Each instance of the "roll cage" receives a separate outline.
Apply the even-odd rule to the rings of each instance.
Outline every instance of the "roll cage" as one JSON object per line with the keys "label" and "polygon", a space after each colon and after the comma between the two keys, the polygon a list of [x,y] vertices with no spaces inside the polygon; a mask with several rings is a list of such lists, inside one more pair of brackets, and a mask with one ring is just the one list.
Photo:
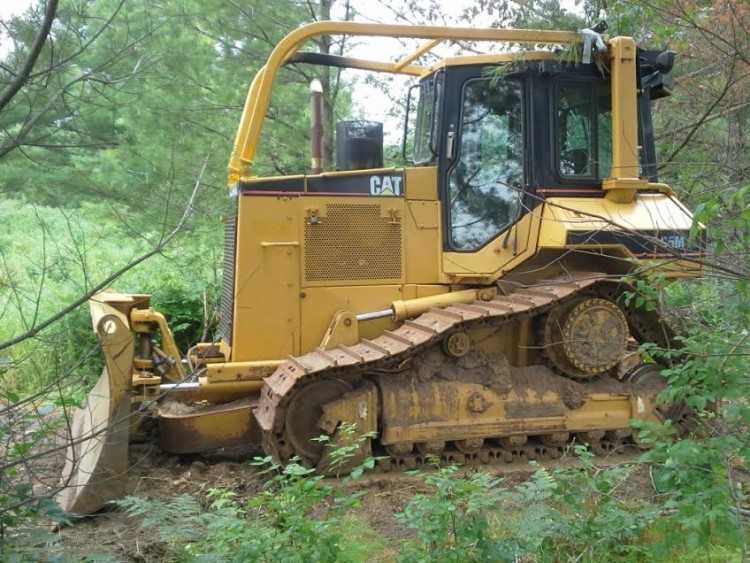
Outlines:
{"label": "roll cage", "polygon": [[[434,70],[436,65],[428,67],[418,64],[418,60],[443,42],[476,41],[513,44],[552,45],[574,45],[584,42],[584,35],[574,32],[560,31],[507,29],[482,29],[392,25],[350,22],[323,21],[303,26],[289,34],[278,43],[252,81],[244,106],[228,168],[228,182],[231,189],[241,180],[252,176],[252,167],[276,75],[283,65],[295,62],[325,63],[343,67],[416,76],[425,76]],[[602,187],[610,198],[620,201],[630,201],[637,190],[649,187],[648,180],[639,178],[637,85],[636,70],[637,49],[631,37],[616,37],[608,40],[606,57],[610,71],[612,118],[612,160],[610,176],[602,182]],[[395,62],[389,62],[302,52],[298,51],[308,40],[323,35],[345,35],[425,39],[424,43]],[[524,55],[503,53],[460,57],[466,63],[489,64]]]}

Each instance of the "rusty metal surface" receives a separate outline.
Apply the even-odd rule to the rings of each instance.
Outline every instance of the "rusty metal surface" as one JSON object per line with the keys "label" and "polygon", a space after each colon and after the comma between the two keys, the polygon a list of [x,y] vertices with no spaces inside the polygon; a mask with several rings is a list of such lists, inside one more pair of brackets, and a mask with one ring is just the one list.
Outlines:
{"label": "rusty metal surface", "polygon": [[551,364],[561,373],[577,379],[593,378],[617,365],[626,354],[629,335],[629,329],[624,312],[612,301],[596,297],[587,297],[574,300],[568,305],[557,308],[545,317],[543,332],[544,351]]}
{"label": "rusty metal surface", "polygon": [[182,403],[168,402],[161,405],[158,412],[160,447],[165,451],[177,454],[204,452],[224,447],[243,446],[260,443],[260,433],[251,411],[255,403],[254,399],[244,399],[224,404],[190,408]]}
{"label": "rusty metal surface", "polygon": [[[603,274],[579,272],[573,277],[551,280],[530,288],[519,285],[513,291],[486,301],[478,300],[468,304],[457,304],[442,308],[434,308],[413,319],[405,321],[401,326],[370,341],[362,341],[352,346],[337,346],[325,351],[317,350],[302,356],[291,358],[266,379],[254,413],[263,434],[263,445],[266,452],[281,460],[288,459],[293,452],[283,436],[288,402],[295,392],[312,381],[328,376],[357,378],[366,371],[391,369],[441,341],[448,334],[457,330],[467,330],[486,325],[495,326],[532,317],[547,312],[580,292],[596,289],[598,294],[615,297],[623,288],[621,281],[609,279]],[[653,340],[660,330],[652,319],[639,319],[630,325],[637,337],[647,336]]]}
{"label": "rusty metal surface", "polygon": [[[264,451],[284,462],[296,453],[285,435],[285,420],[290,399],[310,383],[325,377],[360,380],[363,373],[396,371],[409,360],[439,343],[449,334],[488,326],[493,327],[538,316],[547,313],[583,292],[614,300],[627,286],[620,280],[596,273],[580,272],[573,275],[528,287],[517,284],[503,294],[488,300],[477,300],[469,304],[455,304],[443,308],[435,307],[372,340],[364,340],[351,346],[337,346],[327,350],[317,350],[299,357],[292,357],[265,380],[254,414],[261,430]],[[564,416],[549,417],[550,412],[568,412],[569,421],[584,440],[590,433],[584,429],[609,428],[604,422],[610,413],[612,428],[627,428],[634,398],[623,390],[597,389],[601,382],[585,383],[591,394],[561,392],[560,396],[568,411],[552,404],[540,404],[528,411],[527,417],[523,419],[521,406],[511,406],[511,416],[504,422],[508,434],[536,433],[541,438],[558,433],[565,427],[560,421]],[[625,311],[631,331],[637,340],[662,342],[671,336],[669,328],[662,324],[657,314]],[[402,426],[403,437],[381,432],[381,443],[420,439],[426,442],[441,433],[436,431],[432,436],[428,428]],[[481,437],[483,432],[496,432],[496,425],[482,425],[477,419],[476,426],[471,432],[471,423],[462,426],[468,437]],[[468,397],[469,408],[479,412],[487,408],[488,397]],[[547,418],[533,418],[535,408]],[[387,375],[381,375],[379,379],[379,385]],[[457,393],[465,393],[465,388],[457,389]]]}
{"label": "rusty metal surface", "polygon": [[131,409],[129,391],[131,383],[134,348],[133,334],[127,324],[127,315],[108,304],[92,301],[91,308],[93,322],[105,356],[105,367],[97,383],[87,397],[82,406],[73,413],[61,484],[63,488],[56,499],[64,511],[73,514],[89,514],[101,509],[108,501],[121,497],[125,490]]}

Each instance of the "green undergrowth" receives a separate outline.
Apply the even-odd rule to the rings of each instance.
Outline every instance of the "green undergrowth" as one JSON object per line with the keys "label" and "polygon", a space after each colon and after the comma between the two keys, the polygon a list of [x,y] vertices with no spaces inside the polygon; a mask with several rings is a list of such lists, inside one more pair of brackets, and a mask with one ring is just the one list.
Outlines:
{"label": "green undergrowth", "polygon": [[[0,233],[0,343],[25,332],[75,301],[111,274],[150,249],[159,236],[159,231],[145,231],[118,215],[109,206],[89,204],[75,210],[59,209],[30,205],[18,200],[0,200],[0,216],[15,228]],[[215,308],[220,280],[220,246],[217,229],[203,229],[198,224],[177,239],[165,251],[134,268],[112,283],[111,287],[119,292],[151,293],[154,307],[166,314],[179,345],[183,350],[200,339],[203,328],[205,308],[211,311]],[[35,337],[0,352],[0,372],[2,393],[12,402],[63,378],[82,383],[82,388],[91,385],[101,370],[101,355],[96,351],[88,353],[96,344],[86,303]]]}
{"label": "green undergrowth", "polygon": [[[503,478],[469,468],[442,466],[411,473],[423,483],[395,516],[402,533],[392,541],[374,529],[361,505],[367,491],[351,486],[359,478],[349,478],[342,484],[319,476],[295,461],[282,469],[267,458],[255,462],[268,476],[264,489],[253,498],[242,498],[228,490],[212,489],[204,500],[184,495],[163,501],[130,496],[119,505],[145,529],[157,530],[168,561],[308,561],[341,562],[358,561],[445,562],[670,561],[739,561],[746,534],[732,512],[733,503],[721,489],[721,475],[696,479],[695,470],[681,458],[686,442],[676,442],[650,451],[643,460],[602,467],[585,447],[577,447],[578,466],[551,470],[538,466],[532,476],[520,484],[506,483]],[[629,488],[646,478],[651,481],[635,493]],[[692,452],[692,457],[716,452]]]}
{"label": "green undergrowth", "polygon": [[[376,560],[410,562],[569,561],[740,561],[742,539],[736,534],[704,534],[703,527],[684,520],[684,498],[668,488],[660,493],[666,498],[632,499],[625,489],[633,472],[645,470],[640,462],[611,467],[597,467],[587,451],[579,450],[580,467],[554,470],[538,467],[532,477],[520,485],[511,485],[489,474],[448,466],[417,473],[428,492],[413,495],[396,517],[406,537],[390,541],[373,528],[361,508],[362,493],[331,484],[295,462],[282,469],[271,465],[273,473],[261,494],[246,500],[227,490],[211,489],[203,501],[186,495],[163,500],[129,497],[119,505],[145,529],[157,529],[166,561],[303,561],[343,562]],[[705,526],[720,525],[710,513],[699,516]],[[731,515],[728,505],[712,498],[714,512],[721,510]]]}
{"label": "green undergrowth", "polygon": [[[282,467],[267,458],[256,458],[253,464],[267,479],[261,492],[249,499],[240,499],[234,492],[211,488],[203,505],[191,496],[180,496],[166,501],[129,497],[118,503],[129,515],[141,518],[141,526],[157,529],[172,558],[181,561],[319,561],[323,562],[364,561],[384,549],[382,539],[354,513],[361,502],[362,492],[350,492],[295,460]],[[342,447],[327,445],[334,472],[355,455],[359,442],[368,438],[363,436]],[[353,475],[361,475],[364,469],[374,467],[374,458],[368,458],[354,468]],[[341,430],[353,438],[353,427],[346,427]],[[359,477],[346,477],[345,484]]]}

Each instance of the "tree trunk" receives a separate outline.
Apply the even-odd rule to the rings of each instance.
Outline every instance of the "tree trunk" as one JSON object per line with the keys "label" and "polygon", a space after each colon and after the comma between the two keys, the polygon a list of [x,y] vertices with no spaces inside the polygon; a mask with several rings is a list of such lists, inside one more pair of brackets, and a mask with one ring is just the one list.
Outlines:
{"label": "tree trunk", "polygon": [[[322,84],[324,93],[323,100],[323,113],[322,117],[323,129],[322,164],[322,170],[329,170],[333,168],[334,156],[334,151],[333,147],[334,139],[334,106],[336,93],[332,91],[331,68],[323,65],[320,69],[320,80]],[[320,0],[319,9],[319,20],[331,20],[331,8],[336,0]],[[326,54],[330,54],[331,50],[331,36],[325,35],[318,40],[319,49],[320,53]]]}

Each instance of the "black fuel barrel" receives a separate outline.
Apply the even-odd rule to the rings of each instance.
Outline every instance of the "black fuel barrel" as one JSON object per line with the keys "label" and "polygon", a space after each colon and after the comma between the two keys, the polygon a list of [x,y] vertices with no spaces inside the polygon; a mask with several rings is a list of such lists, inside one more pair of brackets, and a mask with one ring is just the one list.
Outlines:
{"label": "black fuel barrel", "polygon": [[383,168],[383,124],[379,122],[361,120],[339,121],[336,126],[336,170],[354,170],[376,168]]}

